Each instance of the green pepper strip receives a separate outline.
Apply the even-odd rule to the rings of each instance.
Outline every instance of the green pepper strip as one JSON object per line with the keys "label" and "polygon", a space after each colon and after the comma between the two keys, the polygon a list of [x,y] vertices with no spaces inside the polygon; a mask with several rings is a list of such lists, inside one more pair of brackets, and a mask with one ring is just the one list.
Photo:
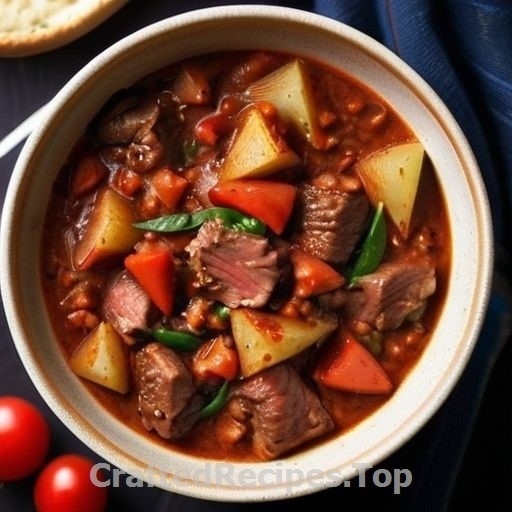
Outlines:
{"label": "green pepper strip", "polygon": [[227,228],[260,235],[264,234],[266,228],[265,224],[257,219],[245,215],[235,209],[220,207],[212,207],[193,213],[179,213],[164,216],[133,224],[137,228],[152,231],[169,233],[190,230],[201,226],[205,221],[219,218]]}
{"label": "green pepper strip", "polygon": [[351,274],[348,286],[350,288],[356,284],[361,277],[372,272],[377,268],[381,261],[387,244],[387,232],[383,206],[383,202],[379,202],[376,209],[369,231],[363,243],[361,250]]}
{"label": "green pepper strip", "polygon": [[230,308],[227,306],[223,304],[219,304],[214,310],[215,315],[222,320],[226,320],[229,319],[230,315]]}
{"label": "green pepper strip", "polygon": [[190,352],[196,349],[201,344],[201,340],[192,334],[176,331],[172,331],[165,328],[156,328],[151,332],[154,339],[173,349],[186,352]]}
{"label": "green pepper strip", "polygon": [[227,398],[229,385],[228,381],[224,381],[224,382],[217,392],[215,396],[205,407],[201,409],[199,413],[199,417],[204,419],[212,416],[220,411],[225,404]]}

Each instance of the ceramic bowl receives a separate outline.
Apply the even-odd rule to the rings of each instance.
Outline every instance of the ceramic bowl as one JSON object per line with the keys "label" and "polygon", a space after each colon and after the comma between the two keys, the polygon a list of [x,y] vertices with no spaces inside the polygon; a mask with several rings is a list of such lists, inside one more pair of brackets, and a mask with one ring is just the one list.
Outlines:
{"label": "ceramic bowl", "polygon": [[[352,477],[364,466],[373,468],[410,439],[438,409],[454,387],[469,358],[480,330],[488,300],[493,256],[490,216],[486,194],[472,151],[451,114],[431,88],[397,56],[367,36],[341,23],[302,11],[270,6],[230,6],[193,11],[156,23],[118,42],[89,63],[54,98],[41,125],[32,133],[19,158],[8,189],[2,221],[1,256],[1,291],[13,340],[28,374],[49,406],[69,428],[80,439],[112,465],[167,490],[199,498],[223,501],[252,501],[275,500],[312,493],[338,484]],[[433,161],[447,204],[453,246],[452,265],[446,303],[428,347],[396,393],[383,407],[344,435],[278,461],[255,463],[213,462],[171,452],[141,436],[117,421],[97,403],[68,367],[55,340],[38,283],[42,225],[52,182],[72,146],[100,107],[116,91],[170,62],[212,51],[248,48],[278,50],[299,54],[351,74],[385,98],[409,124]]]}

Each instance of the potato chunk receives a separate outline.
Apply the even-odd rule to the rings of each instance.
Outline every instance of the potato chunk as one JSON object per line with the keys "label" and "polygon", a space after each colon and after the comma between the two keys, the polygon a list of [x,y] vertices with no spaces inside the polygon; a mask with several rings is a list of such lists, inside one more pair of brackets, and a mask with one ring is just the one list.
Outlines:
{"label": "potato chunk", "polygon": [[124,343],[121,337],[109,322],[102,322],[95,328],[73,353],[69,361],[71,369],[78,375],[82,377],[120,393],[126,393],[129,389],[129,373],[128,358],[124,347]]}
{"label": "potato chunk", "polygon": [[247,96],[253,101],[268,101],[276,107],[282,119],[293,124],[300,133],[316,147],[323,139],[317,122],[318,114],[308,75],[301,61],[293,60],[252,84],[246,91]]}
{"label": "potato chunk", "polygon": [[110,189],[105,189],[97,197],[93,207],[90,219],[85,228],[83,236],[76,246],[73,255],[73,264],[76,269],[83,270],[88,269],[98,261],[113,256],[120,256],[129,252],[135,243],[141,239],[143,232],[132,225],[137,219],[134,211],[128,201]]}
{"label": "potato chunk", "polygon": [[412,142],[393,146],[371,154],[356,164],[356,170],[372,203],[376,206],[379,202],[383,203],[390,217],[399,230],[403,237],[407,237],[411,218],[413,210],[425,152],[421,142]]}
{"label": "potato chunk", "polygon": [[233,337],[238,351],[242,376],[247,377],[265,368],[272,366],[301,352],[313,344],[322,340],[337,327],[337,321],[331,318],[308,320],[288,317],[276,314],[263,312],[247,308],[239,308],[231,312],[231,321]]}
{"label": "potato chunk", "polygon": [[241,126],[235,136],[234,141],[225,159],[220,176],[220,180],[224,181],[242,178],[259,178],[264,177],[297,164],[300,160],[296,153],[288,147],[285,141],[271,131],[261,111],[256,108],[252,108],[246,114]]}

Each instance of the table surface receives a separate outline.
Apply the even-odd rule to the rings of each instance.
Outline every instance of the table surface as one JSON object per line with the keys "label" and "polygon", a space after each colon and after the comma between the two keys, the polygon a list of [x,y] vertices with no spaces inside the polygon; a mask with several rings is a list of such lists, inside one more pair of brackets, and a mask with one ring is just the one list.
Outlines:
{"label": "table surface", "polygon": [[[102,50],[120,38],[153,22],[183,11],[220,4],[207,1],[148,2],[141,0],[131,0],[125,7],[100,26],[80,39],[62,48],[40,55],[24,58],[0,59],[0,139],[51,98],[81,67]],[[380,464],[378,469],[387,469],[392,472],[397,469],[408,468],[414,474],[414,484],[397,496],[391,488],[378,487],[370,481],[363,487],[358,480],[351,481],[352,486],[338,488],[284,502],[251,504],[217,503],[190,498],[146,486],[139,488],[130,487],[121,477],[120,486],[109,488],[109,510],[123,510],[127,512],[145,509],[156,511],[171,510],[178,506],[180,510],[201,511],[229,511],[241,509],[266,510],[302,507],[315,504],[322,497],[333,497],[345,506],[353,504],[359,507],[368,505],[376,499],[381,506],[391,505],[415,510],[411,504],[421,496],[421,487],[436,485],[435,481],[450,480],[450,474],[443,475],[443,471],[449,472],[451,465],[443,466],[443,456],[439,456],[436,470],[432,472],[431,453],[441,454],[442,435],[437,432],[442,428],[440,417],[452,406],[449,402],[408,444]],[[16,353],[2,309],[0,313],[0,395],[14,394],[28,398],[40,408],[48,419],[52,430],[51,457],[66,452],[83,453],[98,461],[102,460],[71,433],[49,409],[40,397],[22,366]],[[19,482],[0,485],[0,511],[33,511],[32,499],[33,477]],[[20,145],[0,160],[0,202],[3,202],[9,178],[20,149]],[[307,7],[310,2],[278,2],[282,5]],[[441,502],[444,498],[442,487],[438,492]],[[221,2],[226,5],[239,2]],[[434,486],[429,495],[435,495]],[[437,439],[437,445],[432,443],[432,439]]]}

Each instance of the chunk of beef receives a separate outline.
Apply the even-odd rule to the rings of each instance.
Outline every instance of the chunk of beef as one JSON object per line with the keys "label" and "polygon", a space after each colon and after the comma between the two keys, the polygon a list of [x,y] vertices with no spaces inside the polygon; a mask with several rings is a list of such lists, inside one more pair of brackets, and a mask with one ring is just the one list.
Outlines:
{"label": "chunk of beef", "polygon": [[104,164],[111,170],[116,170],[124,168],[140,173],[145,172],[155,167],[164,154],[164,148],[158,136],[155,126],[160,116],[160,107],[156,101],[148,101],[117,112],[111,113],[100,121],[97,132],[99,138],[102,143],[109,145],[101,150],[100,156]]}
{"label": "chunk of beef", "polygon": [[219,85],[219,96],[226,94],[233,94],[233,91],[242,92],[248,88],[252,83],[268,74],[278,67],[280,63],[275,57],[264,52],[255,52],[243,57],[238,63],[228,68],[230,71],[224,75]]}
{"label": "chunk of beef", "polygon": [[322,299],[324,306],[329,306],[336,309],[342,309],[348,318],[370,324],[379,331],[393,330],[400,326],[408,315],[419,308],[429,296],[435,292],[436,286],[435,270],[432,266],[398,262],[389,262],[381,265],[376,272],[365,276],[360,279],[356,289],[352,291],[343,291]]}
{"label": "chunk of beef", "polygon": [[240,423],[249,423],[255,453],[263,460],[271,460],[307,442],[331,431],[334,427],[334,422],[322,405],[318,397],[301,378],[297,371],[290,364],[282,363],[259,373],[236,384],[230,394],[231,400],[227,407],[228,412],[235,415],[234,419]]}
{"label": "chunk of beef", "polygon": [[141,136],[153,128],[159,116],[160,110],[156,101],[149,101],[139,104],[127,104],[125,99],[125,102],[116,105],[113,110],[100,120],[97,131],[100,141],[109,145],[121,145],[130,143],[141,138]]}
{"label": "chunk of beef", "polygon": [[228,306],[235,308],[239,306],[260,307],[267,302],[280,275],[278,267],[278,254],[271,246],[265,237],[224,228],[220,220],[217,219],[203,223],[195,239],[188,245],[186,249],[190,256],[190,265],[197,273],[196,286],[203,288],[208,297],[222,302]]}
{"label": "chunk of beef", "polygon": [[138,173],[144,173],[155,168],[162,158],[164,154],[164,147],[157,135],[153,131],[149,131],[143,138],[126,146],[112,146],[104,148],[100,152],[100,157],[103,163],[112,171],[118,171],[122,169],[129,170]]}
{"label": "chunk of beef", "polygon": [[348,193],[330,189],[326,189],[307,184],[299,190],[298,200],[300,221],[298,243],[303,250],[329,263],[345,263],[350,257],[356,245],[361,238],[368,226],[370,210],[370,204],[366,196],[361,193]]}
{"label": "chunk of beef", "polygon": [[102,306],[104,318],[112,324],[116,331],[120,333],[128,344],[133,344],[134,340],[132,336],[137,330],[145,330],[155,322],[159,315],[158,311],[146,293],[128,271],[122,271],[110,282],[106,290]]}
{"label": "chunk of beef", "polygon": [[199,418],[199,412],[203,404],[203,399],[197,395],[193,377],[178,355],[170,348],[155,342],[145,346],[136,353],[134,359],[134,375],[135,387],[138,394],[138,405],[144,427],[148,430],[154,430],[162,437],[166,439],[174,439],[182,437],[192,428]]}

